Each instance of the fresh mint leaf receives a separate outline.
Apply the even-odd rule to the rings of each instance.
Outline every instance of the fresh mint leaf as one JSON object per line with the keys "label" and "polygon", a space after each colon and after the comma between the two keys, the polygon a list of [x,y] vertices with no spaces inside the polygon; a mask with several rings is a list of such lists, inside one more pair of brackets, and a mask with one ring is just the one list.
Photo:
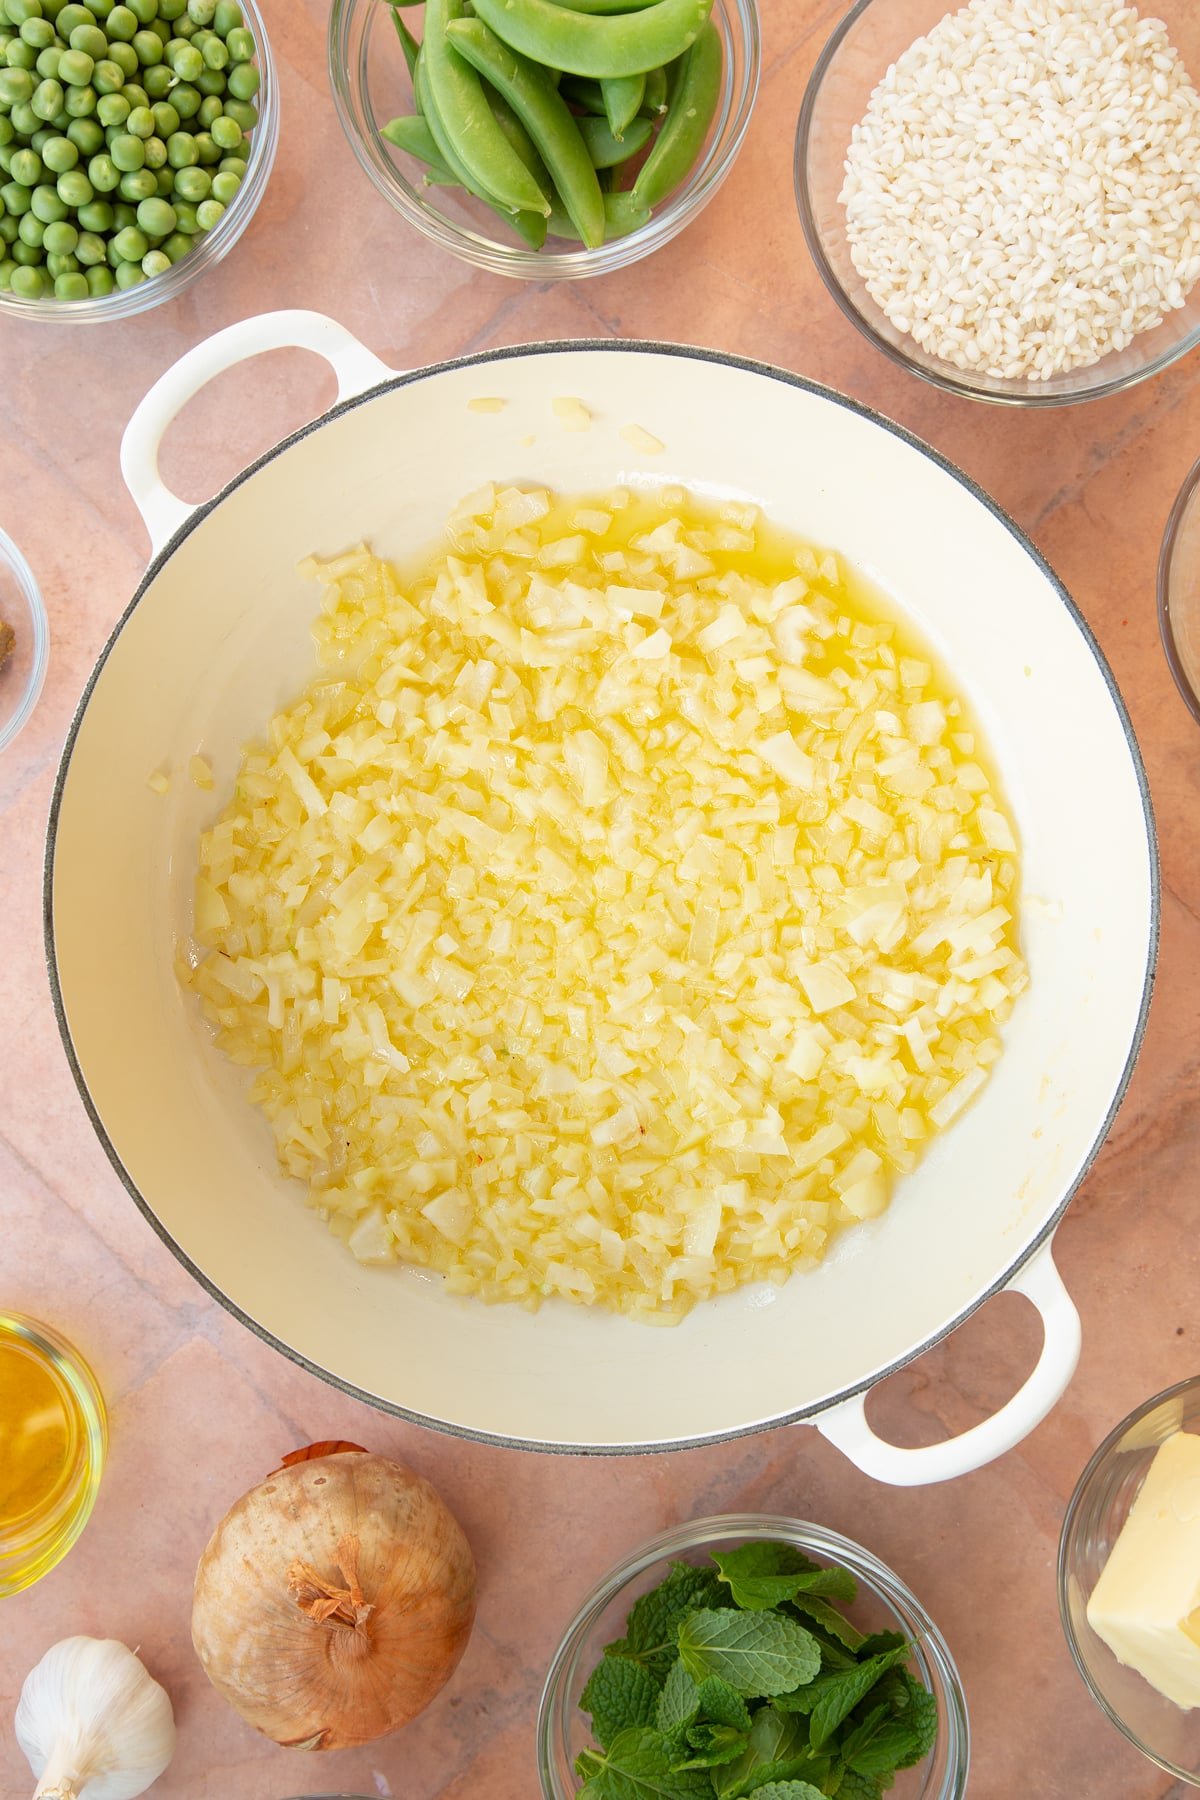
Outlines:
{"label": "fresh mint leaf", "polygon": [[[698,1716],[701,1709],[700,1688],[678,1659],[671,1667],[664,1685],[657,1698],[654,1722],[658,1729],[665,1733],[690,1725]],[[640,1665],[628,1664],[632,1668]]]}
{"label": "fresh mint leaf", "polygon": [[716,1676],[710,1676],[700,1683],[698,1690],[701,1715],[714,1723],[729,1725],[740,1731],[747,1732],[751,1729],[751,1716],[745,1701],[729,1683]]}
{"label": "fresh mint leaf", "polygon": [[[861,1653],[865,1640],[862,1634],[827,1601],[810,1593],[802,1593],[792,1596],[790,1603],[792,1609],[801,1613],[804,1617],[806,1624],[810,1621],[820,1626],[825,1633],[836,1639],[851,1652]],[[824,1651],[822,1657],[822,1668],[827,1667]]]}
{"label": "fresh mint leaf", "polygon": [[655,1724],[659,1695],[659,1685],[654,1676],[638,1662],[606,1655],[596,1667],[583,1690],[579,1703],[582,1710],[591,1715],[593,1736],[606,1748],[619,1733],[629,1727]]}
{"label": "fresh mint leaf", "polygon": [[752,1541],[731,1552],[714,1553],[712,1560],[716,1563],[724,1580],[754,1576],[771,1576],[819,1572],[820,1566],[796,1548],[786,1543],[769,1541]]}
{"label": "fresh mint leaf", "polygon": [[585,1750],[576,1760],[576,1773],[585,1781],[578,1800],[597,1800],[712,1800],[712,1784],[704,1769],[672,1770],[670,1756],[662,1734],[650,1728],[634,1727],[620,1732],[604,1754]]}
{"label": "fresh mint leaf", "polygon": [[840,1780],[835,1790],[837,1800],[883,1800],[884,1788],[880,1781],[873,1777],[865,1776],[852,1769],[842,1769]]}
{"label": "fresh mint leaf", "polygon": [[729,1763],[744,1752],[747,1742],[747,1733],[729,1726],[702,1721],[686,1729],[687,1752],[672,1765],[677,1769],[710,1768]]}
{"label": "fresh mint leaf", "polygon": [[605,1656],[638,1661],[663,1681],[677,1654],[676,1633],[681,1620],[697,1608],[716,1609],[732,1607],[729,1593],[712,1570],[678,1562],[671,1565],[670,1573],[662,1583],[635,1603],[627,1619],[625,1636],[606,1647]]}
{"label": "fresh mint leaf", "polygon": [[678,1626],[678,1649],[683,1664],[697,1682],[716,1675],[744,1696],[759,1697],[785,1693],[814,1678],[820,1667],[820,1649],[810,1632],[782,1615],[703,1609],[689,1613]]}
{"label": "fresh mint leaf", "polygon": [[826,1676],[812,1682],[808,1692],[814,1696],[810,1715],[809,1738],[813,1749],[820,1749],[848,1716],[888,1671],[908,1654],[908,1644],[902,1645],[861,1662],[852,1670]]}
{"label": "fresh mint leaf", "polygon": [[901,1646],[906,1642],[904,1634],[893,1631],[883,1631],[872,1634],[864,1639],[859,1649],[864,1656],[873,1656]]}
{"label": "fresh mint leaf", "polygon": [[713,1783],[718,1800],[738,1800],[753,1789],[756,1780],[761,1783],[771,1779],[771,1772],[777,1770],[798,1752],[807,1750],[807,1734],[802,1721],[777,1713],[773,1706],[765,1706],[754,1715],[745,1749],[737,1761],[713,1771]]}
{"label": "fresh mint leaf", "polygon": [[826,1800],[822,1791],[803,1780],[771,1781],[755,1790],[756,1800]]}
{"label": "fresh mint leaf", "polygon": [[892,1692],[846,1735],[839,1747],[848,1768],[863,1776],[885,1779],[898,1770],[916,1765],[927,1755],[937,1738],[937,1704],[935,1696],[906,1671],[899,1671],[901,1678]]}
{"label": "fresh mint leaf", "polygon": [[765,1610],[782,1605],[802,1592],[853,1601],[857,1590],[854,1578],[845,1569],[820,1567],[787,1545],[752,1544],[730,1553],[715,1554],[713,1558],[737,1605],[744,1610]]}

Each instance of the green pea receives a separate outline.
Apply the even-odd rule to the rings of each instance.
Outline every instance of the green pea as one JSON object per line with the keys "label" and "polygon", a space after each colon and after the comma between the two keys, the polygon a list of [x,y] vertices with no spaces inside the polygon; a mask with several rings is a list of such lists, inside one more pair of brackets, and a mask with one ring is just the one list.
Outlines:
{"label": "green pea", "polygon": [[19,266],[11,258],[7,259],[0,259],[0,292],[11,291],[12,277]]}
{"label": "green pea", "polygon": [[152,102],[160,102],[170,94],[177,79],[164,60],[142,71],[142,79],[149,98]]}
{"label": "green pea", "polygon": [[139,20],[129,7],[123,4],[117,4],[109,14],[105,28],[110,47],[116,41],[131,42],[139,27]]}
{"label": "green pea", "polygon": [[186,15],[186,0],[159,0],[159,17],[172,23]]}
{"label": "green pea", "polygon": [[197,220],[200,231],[208,231],[213,229],[219,222],[225,211],[224,206],[218,201],[209,199],[200,203],[197,209]]}
{"label": "green pea", "polygon": [[36,152],[26,148],[13,156],[10,172],[13,180],[21,185],[32,189],[41,181],[44,170],[42,160]]}
{"label": "green pea", "polygon": [[139,139],[146,140],[154,134],[154,120],[152,110],[146,106],[139,106],[132,109],[126,122],[126,132]]}
{"label": "green pea", "polygon": [[44,251],[40,245],[30,245],[18,239],[11,247],[13,261],[25,267],[40,266],[44,261]]}
{"label": "green pea", "polygon": [[179,233],[194,237],[199,229],[195,205],[178,196],[177,189],[174,203],[177,219],[177,224]]}
{"label": "green pea", "polygon": [[135,206],[144,199],[153,196],[157,191],[157,177],[154,171],[144,169],[123,173],[119,183],[118,192],[123,200]]}
{"label": "green pea", "polygon": [[[5,177],[11,178],[11,163],[13,155],[17,153],[18,149],[26,146],[9,144],[0,147],[0,169]],[[5,210],[0,202],[0,216],[4,215]]]}
{"label": "green pea", "polygon": [[168,59],[174,71],[181,80],[191,82],[196,80],[203,71],[205,66],[202,54],[194,45],[185,41],[179,41],[179,45],[173,55],[168,51]]}
{"label": "green pea", "polygon": [[56,44],[48,47],[39,53],[35,66],[35,72],[43,79],[57,79],[61,50]]}
{"label": "green pea", "polygon": [[104,132],[97,120],[93,118],[72,119],[66,133],[67,140],[75,145],[81,156],[90,156],[98,152],[104,143]]}
{"label": "green pea", "polygon": [[104,297],[112,293],[116,286],[111,272],[106,266],[93,266],[87,270],[87,282],[90,295],[97,298]]}
{"label": "green pea", "polygon": [[34,91],[35,84],[29,71],[21,68],[11,67],[0,68],[0,105],[12,107],[29,101]]}
{"label": "green pea", "polygon": [[[69,42],[70,34],[77,26],[92,23],[93,16],[86,6],[76,3],[76,0],[68,0],[68,4],[61,6],[58,10],[55,21],[58,34],[65,42]],[[43,13],[48,10],[43,3]]]}
{"label": "green pea", "polygon": [[49,222],[44,227],[43,242],[48,254],[67,255],[75,252],[79,239],[78,229],[67,220]]}
{"label": "green pea", "polygon": [[19,237],[19,220],[6,214],[0,217],[0,242],[11,244]]}
{"label": "green pea", "polygon": [[81,87],[71,87],[66,90],[65,101],[65,111],[69,119],[94,115],[98,97],[94,88],[89,84]]}
{"label": "green pea", "polygon": [[90,291],[86,277],[77,271],[58,274],[54,283],[55,298],[61,301],[75,301],[88,299]]}
{"label": "green pea", "polygon": [[148,26],[158,17],[159,9],[158,0],[124,0],[143,26]]}
{"label": "green pea", "polygon": [[163,198],[153,197],[142,201],[137,208],[137,226],[149,238],[165,238],[175,230],[177,221],[174,208]]}
{"label": "green pea", "polygon": [[55,255],[48,252],[45,255],[45,266],[49,275],[53,278],[65,273],[73,273],[78,272],[79,266],[77,259],[72,255]]}
{"label": "green pea", "polygon": [[14,270],[10,279],[11,291],[23,298],[36,299],[42,298],[45,290],[45,279],[40,268],[31,266],[25,267],[18,266]]}
{"label": "green pea", "polygon": [[78,221],[85,234],[98,236],[110,230],[113,224],[113,209],[109,201],[100,199],[92,201],[78,210]]}
{"label": "green pea", "polygon": [[27,246],[41,246],[44,242],[45,224],[32,211],[22,216],[18,225],[18,239]]}
{"label": "green pea", "polygon": [[21,26],[19,34],[22,41],[36,52],[40,52],[55,46],[56,34],[53,24],[44,18],[37,17],[26,20]]}
{"label": "green pea", "polygon": [[221,100],[217,96],[206,95],[202,100],[199,110],[196,116],[199,129],[203,131],[210,131],[215,119],[222,116],[223,110]]}
{"label": "green pea", "polygon": [[95,24],[79,25],[70,33],[69,44],[72,50],[86,54],[95,62],[103,59],[107,56],[108,42],[106,35]]}
{"label": "green pea", "polygon": [[181,170],[194,166],[199,159],[192,134],[177,130],[167,138],[167,155],[168,163],[172,169]]}
{"label": "green pea", "polygon": [[172,263],[179,261],[191,251],[194,246],[194,238],[190,235],[176,231],[162,243],[159,247]]}
{"label": "green pea", "polygon": [[242,129],[235,120],[223,116],[215,121],[211,129],[211,135],[223,153],[232,154],[239,150],[244,141]]}
{"label": "green pea", "polygon": [[157,101],[151,110],[154,118],[155,134],[165,141],[179,131],[181,120],[175,107],[169,101]]}
{"label": "green pea", "polygon": [[118,231],[136,223],[136,207],[122,200],[118,200],[113,207],[114,216],[112,222],[113,228]]}
{"label": "green pea", "polygon": [[248,133],[257,125],[259,114],[254,104],[234,98],[227,98],[223,109],[226,116],[236,121],[244,133]]}
{"label": "green pea", "polygon": [[121,132],[111,143],[109,153],[116,168],[122,172],[133,171],[143,167],[145,160],[145,147],[141,139],[127,132]]}
{"label": "green pea", "polygon": [[0,114],[0,148],[12,142],[15,134],[11,121],[7,115]]}
{"label": "green pea", "polygon": [[84,231],[78,235],[75,251],[76,258],[82,267],[91,267],[103,263],[105,256],[105,240],[97,234]]}
{"label": "green pea", "polygon": [[97,117],[101,125],[106,128],[120,127],[124,125],[132,109],[122,93],[105,94],[98,102]]}
{"label": "green pea", "polygon": [[94,198],[94,189],[89,179],[82,171],[72,170],[60,176],[57,185],[59,196],[68,206],[76,209]]}
{"label": "green pea", "polygon": [[147,28],[153,31],[158,37],[164,48],[173,36],[173,26],[160,17],[154,19]]}
{"label": "green pea", "polygon": [[148,240],[142,231],[135,226],[123,228],[113,239],[113,246],[121,260],[135,262],[139,262],[149,248]]}
{"label": "green pea", "polygon": [[39,120],[28,102],[22,102],[12,107],[9,117],[17,137],[31,138],[34,132],[42,127],[43,121]]}
{"label": "green pea", "polygon": [[222,171],[212,178],[212,198],[224,205],[230,204],[236,196],[241,184],[241,177],[230,172]]}
{"label": "green pea", "polygon": [[252,64],[244,63],[235,65],[229,71],[227,82],[228,93],[235,101],[248,102],[253,100],[261,85],[259,71]]}
{"label": "green pea", "polygon": [[108,60],[116,64],[122,71],[127,81],[135,75],[139,67],[136,52],[130,42],[116,41],[110,42]]}
{"label": "green pea", "polygon": [[241,5],[235,0],[217,0],[213,20],[213,27],[222,39],[227,38],[231,31],[245,27],[245,17]]}
{"label": "green pea", "polygon": [[140,64],[145,67],[160,63],[163,59],[164,45],[155,33],[146,29],[141,29],[135,35],[132,42]]}
{"label": "green pea", "polygon": [[62,110],[64,94],[61,84],[56,80],[46,80],[42,81],[34,91],[30,104],[36,115],[41,119],[50,121]]}
{"label": "green pea", "polygon": [[95,64],[93,57],[84,51],[70,49],[62,52],[59,65],[59,81],[75,88],[84,88],[90,83]]}
{"label": "green pea", "polygon": [[195,85],[203,95],[220,97],[224,95],[226,86],[225,79],[223,72],[217,72],[207,68],[195,79]]}
{"label": "green pea", "polygon": [[69,214],[69,209],[58,193],[56,187],[47,183],[33,189],[31,195],[31,212],[45,225],[66,220]]}
{"label": "green pea", "polygon": [[219,162],[221,154],[220,150],[213,140],[210,134],[206,132],[196,133],[196,143],[199,161],[202,166],[214,165]]}
{"label": "green pea", "polygon": [[99,96],[108,96],[119,95],[126,78],[125,72],[119,64],[106,57],[96,62],[93,72],[93,84]]}
{"label": "green pea", "polygon": [[66,136],[55,135],[46,143],[43,154],[43,161],[47,169],[56,177],[76,167],[80,159],[79,146]]}
{"label": "green pea", "polygon": [[174,22],[173,28],[177,40],[188,41],[193,37],[197,29],[193,23],[187,16],[185,11],[184,15]]}
{"label": "green pea", "polygon": [[127,101],[131,110],[136,107],[149,105],[149,97],[145,87],[133,81],[127,81],[122,90],[122,95]]}
{"label": "green pea", "polygon": [[3,13],[6,20],[12,25],[19,28],[27,20],[42,17],[42,8],[39,0],[4,0]]}
{"label": "green pea", "polygon": [[107,19],[117,0],[86,0],[88,10],[98,19]]}
{"label": "green pea", "polygon": [[143,257],[141,265],[144,274],[149,278],[165,273],[171,268],[171,260],[161,249],[152,249]]}
{"label": "green pea", "polygon": [[91,159],[88,166],[88,177],[95,191],[100,194],[110,193],[118,187],[122,175],[108,154],[99,154]]}
{"label": "green pea", "polygon": [[195,204],[208,198],[211,192],[212,181],[207,169],[195,167],[187,167],[176,172],[174,185],[175,191],[184,201]]}
{"label": "green pea", "polygon": [[114,274],[117,288],[123,290],[140,285],[146,278],[140,264],[121,260],[118,264]]}
{"label": "green pea", "polygon": [[153,136],[145,142],[145,167],[157,172],[165,166],[167,160],[165,143],[158,136]]}
{"label": "green pea", "polygon": [[36,67],[37,51],[18,37],[10,40],[4,51],[4,59],[6,67],[32,72]]}
{"label": "green pea", "polygon": [[210,27],[213,23],[216,7],[216,0],[187,0],[187,15],[194,25],[201,27]]}
{"label": "green pea", "polygon": [[30,210],[32,202],[31,191],[13,179],[0,187],[0,198],[3,202],[7,215],[18,218]]}
{"label": "green pea", "polygon": [[241,180],[246,175],[248,163],[242,156],[224,156],[219,166],[221,172],[236,174]]}
{"label": "green pea", "polygon": [[169,198],[173,191],[175,171],[165,166],[154,171],[156,184],[156,192],[159,197]]}
{"label": "green pea", "polygon": [[221,72],[225,70],[230,60],[228,50],[224,42],[218,37],[214,37],[204,44],[202,53],[205,64],[210,71]]}
{"label": "green pea", "polygon": [[181,81],[172,90],[171,101],[179,114],[182,122],[186,122],[194,118],[197,114],[203,98],[196,87],[190,83]]}
{"label": "green pea", "polygon": [[231,60],[235,64],[245,64],[253,61],[256,49],[253,34],[244,27],[237,27],[228,34],[226,41]]}

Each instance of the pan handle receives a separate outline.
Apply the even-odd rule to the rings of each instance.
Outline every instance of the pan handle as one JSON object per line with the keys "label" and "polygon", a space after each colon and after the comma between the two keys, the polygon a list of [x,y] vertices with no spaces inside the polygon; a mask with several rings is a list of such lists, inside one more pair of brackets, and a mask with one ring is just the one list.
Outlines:
{"label": "pan handle", "polygon": [[196,508],[169,491],[158,471],[158,454],[163,436],[184,405],[213,377],[260,353],[277,348],[304,348],[323,356],[337,376],[339,402],[392,378],[396,372],[372,353],[338,322],[315,311],[284,310],[251,317],[229,326],[190,349],[157,380],[135,410],[122,438],[120,461],[123,478],[143,518],[156,554]]}
{"label": "pan handle", "polygon": [[916,1486],[948,1480],[976,1470],[1010,1450],[1039,1424],[1061,1398],[1077,1366],[1081,1341],[1080,1317],[1055,1265],[1050,1239],[1008,1283],[1008,1288],[1026,1296],[1041,1313],[1045,1340],[1036,1366],[1021,1388],[996,1414],[948,1441],[920,1448],[897,1448],[877,1436],[867,1421],[865,1409],[869,1391],[835,1405],[813,1420],[815,1426],[865,1474],[893,1486]]}

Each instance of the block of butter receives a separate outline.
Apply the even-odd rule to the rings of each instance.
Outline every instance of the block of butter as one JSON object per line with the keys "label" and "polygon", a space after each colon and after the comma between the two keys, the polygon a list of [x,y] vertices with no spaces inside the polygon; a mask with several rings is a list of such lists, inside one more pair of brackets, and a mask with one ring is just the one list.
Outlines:
{"label": "block of butter", "polygon": [[1186,1710],[1200,1705],[1200,1436],[1178,1430],[1159,1447],[1087,1606],[1088,1622],[1121,1663],[1134,1669],[1169,1700]]}

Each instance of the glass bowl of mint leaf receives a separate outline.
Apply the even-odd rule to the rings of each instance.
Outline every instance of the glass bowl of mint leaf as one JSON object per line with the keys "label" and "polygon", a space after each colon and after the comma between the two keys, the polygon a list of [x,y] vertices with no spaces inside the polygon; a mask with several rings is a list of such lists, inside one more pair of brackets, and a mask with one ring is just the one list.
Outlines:
{"label": "glass bowl of mint leaf", "polygon": [[967,1793],[969,1727],[964,1695],[951,1655],[938,1629],[900,1579],[866,1549],[832,1531],[781,1516],[729,1515],[694,1521],[656,1537],[617,1566],[585,1600],[562,1641],[547,1677],[537,1724],[543,1800],[622,1800],[645,1793],[662,1800],[880,1800],[958,1800]]}

